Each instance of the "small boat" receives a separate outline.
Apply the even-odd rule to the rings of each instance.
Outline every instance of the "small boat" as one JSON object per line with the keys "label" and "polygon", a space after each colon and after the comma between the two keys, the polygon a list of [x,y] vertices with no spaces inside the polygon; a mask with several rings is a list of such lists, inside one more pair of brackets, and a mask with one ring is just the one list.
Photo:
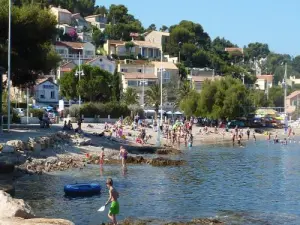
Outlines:
{"label": "small boat", "polygon": [[101,190],[101,188],[100,184],[94,183],[79,183],[75,184],[69,184],[64,186],[64,189],[65,195],[70,196],[87,196],[100,194]]}

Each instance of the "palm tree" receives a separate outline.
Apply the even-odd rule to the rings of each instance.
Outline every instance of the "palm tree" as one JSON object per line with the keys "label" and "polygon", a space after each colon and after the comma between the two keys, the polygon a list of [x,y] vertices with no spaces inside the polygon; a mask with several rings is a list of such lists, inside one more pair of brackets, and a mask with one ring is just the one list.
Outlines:
{"label": "palm tree", "polygon": [[139,98],[136,90],[132,88],[130,88],[130,87],[125,90],[127,91],[123,93],[122,97],[122,101],[127,105],[135,105],[139,103],[138,101],[138,97]]}
{"label": "palm tree", "polygon": [[175,104],[176,109],[178,106],[179,108],[180,103],[183,99],[187,98],[192,91],[191,83],[189,81],[185,81],[183,82],[182,82],[179,89],[178,88],[177,98]]}
{"label": "palm tree", "polygon": [[[152,107],[154,106],[156,114],[157,116],[159,108],[161,101],[161,91],[159,83],[154,85],[150,86],[150,88],[145,91],[145,104]],[[164,88],[162,90],[163,97],[163,101],[167,100],[166,99],[166,92]]]}

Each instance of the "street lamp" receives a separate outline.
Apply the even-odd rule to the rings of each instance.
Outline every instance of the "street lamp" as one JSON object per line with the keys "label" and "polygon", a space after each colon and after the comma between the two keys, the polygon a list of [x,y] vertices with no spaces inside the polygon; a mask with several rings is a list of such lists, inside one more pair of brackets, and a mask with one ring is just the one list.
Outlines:
{"label": "street lamp", "polygon": [[[8,38],[8,64],[7,81],[7,91],[8,95],[7,102],[7,121],[8,119],[7,128],[9,132],[10,130],[10,95],[11,71],[11,10],[12,4],[11,0],[9,0],[9,21]],[[2,80],[2,77],[1,78]]]}
{"label": "street lamp", "polygon": [[160,95],[161,99],[160,100],[161,104],[160,102],[161,107],[160,118],[158,133],[157,138],[157,145],[160,146],[161,144],[161,139],[160,141],[161,137],[160,139],[161,134],[160,134],[161,132],[160,127],[164,126],[163,125],[163,71],[164,73],[165,69],[163,69],[163,53],[161,50],[161,68],[157,70],[161,73],[160,86]]}
{"label": "street lamp", "polygon": [[[80,81],[81,76],[84,76],[84,72],[85,71],[81,70],[81,56],[79,51],[79,57],[78,70],[76,70],[75,75],[76,76],[80,77],[79,78],[79,83]],[[79,109],[80,111],[81,103],[81,96],[79,91]]]}

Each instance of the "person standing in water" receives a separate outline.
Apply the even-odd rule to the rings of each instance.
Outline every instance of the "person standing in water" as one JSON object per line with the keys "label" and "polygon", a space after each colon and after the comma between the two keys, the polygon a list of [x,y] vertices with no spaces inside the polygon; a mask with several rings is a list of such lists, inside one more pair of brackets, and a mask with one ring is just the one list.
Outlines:
{"label": "person standing in water", "polygon": [[99,159],[100,167],[102,167],[104,163],[104,155],[105,157],[104,151],[104,147],[101,147],[101,150]]}
{"label": "person standing in water", "polygon": [[113,186],[113,182],[112,178],[108,178],[106,182],[106,184],[109,190],[109,197],[105,205],[106,206],[111,202],[110,210],[109,211],[108,216],[111,220],[113,224],[113,225],[117,225],[116,215],[119,214],[119,204],[118,202],[119,194],[115,188]]}
{"label": "person standing in water", "polygon": [[126,166],[126,162],[128,153],[126,149],[122,146],[120,146],[120,151],[119,155],[122,161],[122,166],[125,167]]}
{"label": "person standing in water", "polygon": [[248,128],[247,131],[246,130],[248,140],[249,140],[250,134],[250,128]]}

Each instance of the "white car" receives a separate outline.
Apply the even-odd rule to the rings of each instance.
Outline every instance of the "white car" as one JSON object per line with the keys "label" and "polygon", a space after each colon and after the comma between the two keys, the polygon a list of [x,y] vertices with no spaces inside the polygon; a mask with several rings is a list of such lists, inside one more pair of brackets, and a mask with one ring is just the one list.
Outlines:
{"label": "white car", "polygon": [[15,108],[16,113],[17,111],[18,116],[22,117],[25,116],[25,109],[21,108]]}

